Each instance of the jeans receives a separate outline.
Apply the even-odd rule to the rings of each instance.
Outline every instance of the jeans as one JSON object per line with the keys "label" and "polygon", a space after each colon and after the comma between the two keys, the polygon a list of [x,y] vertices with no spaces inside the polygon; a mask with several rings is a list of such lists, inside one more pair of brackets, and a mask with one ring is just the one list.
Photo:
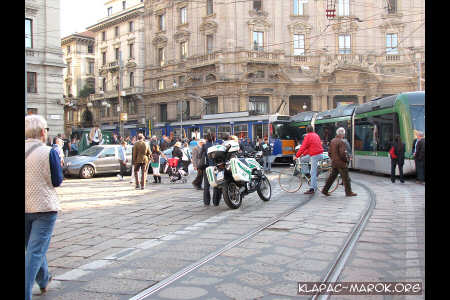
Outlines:
{"label": "jeans", "polygon": [[46,253],[48,249],[55,222],[57,217],[57,212],[42,212],[38,213],[25,213],[25,283],[25,300],[32,300],[32,290],[35,280],[40,288],[45,288],[48,283],[50,275],[48,269],[46,257]]}
{"label": "jeans", "polygon": [[264,170],[272,171],[271,170],[271,157],[269,156],[263,156],[264,166],[263,165]]}
{"label": "jeans", "polygon": [[[301,159],[302,167],[301,169],[303,174],[311,173],[311,181],[310,188],[315,190],[316,191],[318,187],[317,186],[317,169],[318,161],[322,159],[323,159],[323,154],[319,154],[312,156],[308,155],[304,156]],[[311,161],[311,162],[312,169],[310,173],[308,162],[309,162]]]}

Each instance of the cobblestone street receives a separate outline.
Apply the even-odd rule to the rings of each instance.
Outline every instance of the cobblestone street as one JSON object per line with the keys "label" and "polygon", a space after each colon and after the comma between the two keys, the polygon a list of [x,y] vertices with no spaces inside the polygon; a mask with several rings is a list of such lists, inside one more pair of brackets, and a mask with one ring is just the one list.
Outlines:
{"label": "cobblestone street", "polygon": [[[388,177],[351,172],[353,190],[358,193],[358,197],[344,197],[344,190],[341,186],[329,198],[319,193],[311,197],[300,193],[289,194],[279,190],[276,171],[271,173],[272,199],[268,202],[261,201],[256,193],[244,197],[242,208],[230,210],[222,200],[218,207],[203,205],[202,192],[194,189],[190,183],[193,178],[191,174],[187,184],[165,184],[167,179],[163,177],[163,185],[148,185],[145,190],[135,190],[128,177],[123,181],[118,181],[117,177],[99,177],[88,180],[66,179],[58,191],[62,209],[57,221],[47,256],[50,271],[55,276],[46,295],[32,297],[36,299],[129,299],[203,259],[212,253],[221,250],[217,255],[151,295],[146,299],[310,299],[310,296],[297,296],[298,281],[321,281],[369,202],[368,188],[376,197],[376,206],[364,230],[355,245],[338,281],[421,281],[424,287],[424,221],[425,187],[409,180],[404,184],[392,184]],[[284,212],[296,208],[292,213],[230,248],[224,248]],[[368,296],[363,299],[425,299],[421,296]],[[331,299],[357,299],[361,296],[332,296]]]}

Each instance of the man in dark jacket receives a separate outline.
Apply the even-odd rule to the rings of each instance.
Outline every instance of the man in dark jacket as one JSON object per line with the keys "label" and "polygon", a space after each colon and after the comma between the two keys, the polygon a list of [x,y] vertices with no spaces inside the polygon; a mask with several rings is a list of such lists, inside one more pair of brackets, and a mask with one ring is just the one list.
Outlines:
{"label": "man in dark jacket", "polygon": [[[147,145],[144,141],[144,137],[140,132],[138,135],[138,142],[135,143],[132,149],[132,160],[134,167],[134,173],[136,185],[136,189],[144,189],[145,187],[146,178],[148,162],[151,154],[149,149]],[[141,168],[142,172],[141,181],[140,185],[139,182],[138,173]]]}
{"label": "man in dark jacket", "polygon": [[329,196],[328,190],[336,178],[340,173],[344,184],[346,196],[356,196],[357,194],[352,192],[350,180],[347,166],[348,158],[345,141],[344,143],[343,139],[345,136],[345,129],[341,127],[336,130],[336,136],[330,143],[328,152],[330,157],[332,161],[332,171],[326,182],[322,192],[324,195]]}
{"label": "man in dark jacket", "polygon": [[202,189],[201,185],[203,176],[203,169],[202,169],[200,164],[201,154],[202,148],[205,143],[205,139],[200,139],[198,142],[197,146],[194,147],[192,151],[192,161],[194,169],[197,171],[197,175],[195,179],[193,180],[192,184],[197,190],[201,190]]}
{"label": "man in dark jacket", "polygon": [[418,140],[415,145],[414,160],[415,160],[416,172],[417,176],[416,183],[422,184],[425,180],[425,140],[423,132],[418,132],[417,137]]}

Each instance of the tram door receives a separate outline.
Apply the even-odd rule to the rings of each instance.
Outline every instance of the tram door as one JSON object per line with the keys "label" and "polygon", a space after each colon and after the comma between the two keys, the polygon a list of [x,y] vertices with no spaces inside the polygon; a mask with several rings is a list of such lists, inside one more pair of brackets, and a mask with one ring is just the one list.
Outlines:
{"label": "tram door", "polygon": [[252,141],[256,141],[259,137],[260,138],[268,137],[268,124],[259,123],[257,124],[253,124],[252,137]]}

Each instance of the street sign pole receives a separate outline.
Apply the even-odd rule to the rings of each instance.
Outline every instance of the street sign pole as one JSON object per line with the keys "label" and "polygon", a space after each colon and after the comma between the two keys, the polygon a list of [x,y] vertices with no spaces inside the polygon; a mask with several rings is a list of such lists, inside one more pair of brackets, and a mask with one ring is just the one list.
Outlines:
{"label": "street sign pole", "polygon": [[121,115],[123,111],[123,105],[121,97],[121,80],[122,62],[122,53],[120,49],[119,51],[119,61],[118,80],[118,100],[120,109],[119,118],[119,133],[122,138],[124,134],[123,130],[123,127]]}

